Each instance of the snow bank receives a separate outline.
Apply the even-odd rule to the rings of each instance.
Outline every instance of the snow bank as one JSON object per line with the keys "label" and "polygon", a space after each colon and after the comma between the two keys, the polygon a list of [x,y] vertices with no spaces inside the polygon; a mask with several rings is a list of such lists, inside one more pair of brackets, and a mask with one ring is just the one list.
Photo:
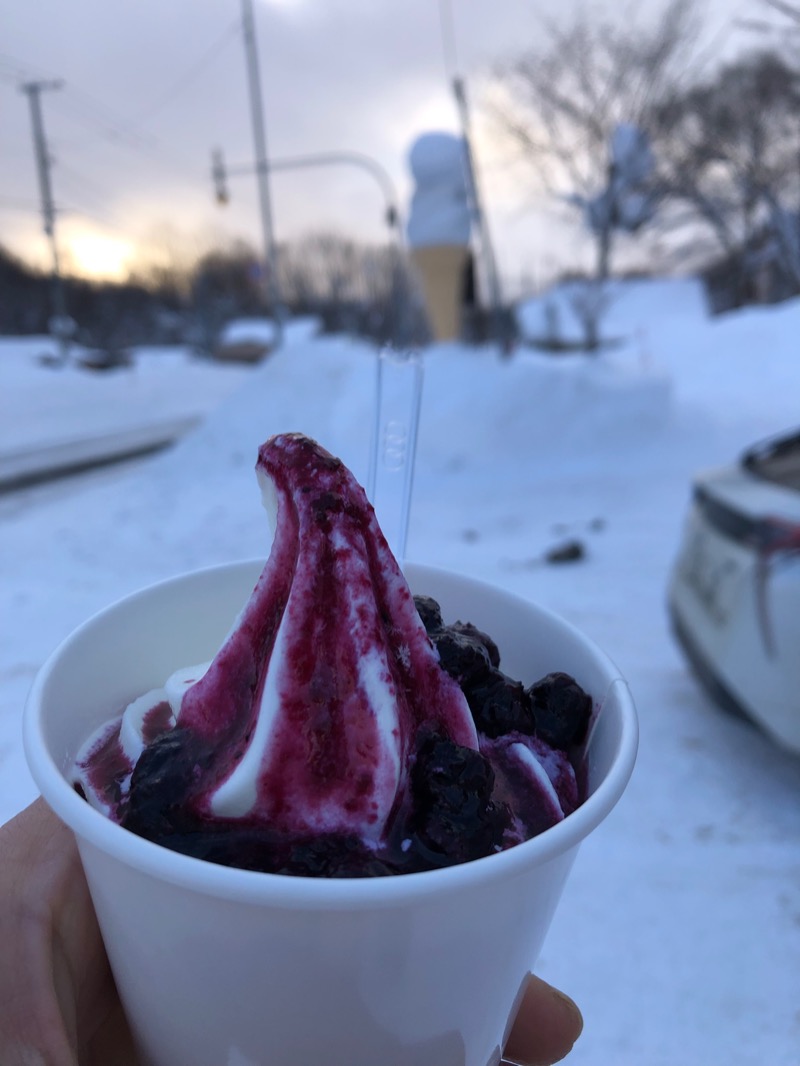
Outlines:
{"label": "snow bank", "polygon": [[[670,637],[663,602],[695,469],[730,460],[742,447],[783,428],[800,395],[800,302],[709,320],[695,283],[669,281],[620,286],[608,320],[625,343],[597,357],[548,358],[523,352],[506,361],[495,350],[441,346],[426,353],[421,433],[409,541],[410,558],[474,574],[537,600],[582,628],[608,652],[628,679],[641,715],[642,748],[631,786],[616,811],[583,847],[537,969],[577,998],[586,1018],[586,1031],[568,1061],[576,1066],[709,1066],[796,1066],[800,816],[798,764],[745,724],[718,713],[695,683]],[[316,436],[364,478],[368,464],[374,378],[374,350],[339,337],[299,340],[244,375],[198,429],[167,453],[127,468],[0,498],[0,566],[9,618],[0,669],[0,821],[35,794],[21,755],[20,709],[35,671],[54,645],[90,613],[137,587],[170,574],[227,559],[266,555],[269,534],[253,472],[257,445],[273,431],[298,429]],[[43,376],[41,402],[17,380],[33,429],[48,435],[49,377]],[[548,567],[544,553],[566,538],[579,538],[586,548],[582,562]],[[103,416],[91,387],[73,398],[87,424]],[[207,381],[209,405],[227,369],[217,366]],[[14,343],[0,343],[0,368],[13,355]]]}

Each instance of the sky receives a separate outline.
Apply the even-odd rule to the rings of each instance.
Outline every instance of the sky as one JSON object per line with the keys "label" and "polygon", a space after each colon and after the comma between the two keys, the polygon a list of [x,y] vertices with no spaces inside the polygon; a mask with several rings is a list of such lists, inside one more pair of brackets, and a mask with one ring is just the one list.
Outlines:
{"label": "sky", "polygon": [[[797,354],[800,299],[709,317],[699,282],[675,278],[617,284],[604,327],[619,342],[596,355],[549,356],[521,347],[507,359],[497,349],[444,345],[424,351],[424,385],[407,558],[466,573],[524,596],[566,618],[606,651],[628,682],[639,714],[641,739],[636,769],[621,803],[581,847],[537,970],[577,1000],[586,1027],[566,1066],[797,1066],[797,978],[800,955],[798,754],[789,753],[745,722],[720,712],[696,682],[671,635],[665,599],[690,499],[692,479],[701,468],[730,463],[751,443],[796,426],[800,376]],[[22,447],[44,460],[87,439],[118,434],[180,413],[206,416],[175,447],[135,463],[0,494],[0,578],[9,620],[0,643],[0,824],[36,795],[22,752],[20,715],[32,678],[51,651],[86,617],[136,589],[181,572],[235,559],[264,558],[272,539],[253,470],[257,446],[274,432],[296,429],[314,436],[365,480],[374,394],[374,348],[340,334],[310,337],[291,326],[285,347],[258,366],[227,367],[189,359],[185,350],[136,350],[134,366],[98,375],[73,366],[57,371],[40,363],[48,338],[0,338],[0,465]],[[577,538],[585,548],[583,559],[556,566],[544,562],[547,551]],[[521,310],[523,332],[536,332],[542,303]],[[797,565],[774,572],[789,594]],[[753,649],[753,674],[763,679],[764,659]]]}
{"label": "sky", "polygon": [[[244,238],[260,251],[262,246],[239,0],[122,0],[111,5],[104,0],[39,0],[34,4],[4,4],[0,63],[0,243],[30,262],[49,267],[51,252],[42,231],[28,102],[19,85],[32,81],[62,82],[41,95],[57,211],[57,234],[65,269],[88,276],[121,277],[144,264],[181,265],[216,243]],[[254,0],[268,155],[275,162],[328,152],[361,152],[387,173],[403,213],[411,191],[405,156],[415,136],[429,129],[457,129],[456,111],[449,85],[454,72],[465,78],[475,116],[475,149],[487,215],[502,275],[513,288],[548,277],[584,254],[584,240],[558,209],[538,198],[528,172],[515,162],[515,153],[488,133],[479,109],[489,76],[497,64],[535,43],[540,16],[572,19],[597,6],[582,0],[334,0]],[[386,239],[384,192],[369,171],[351,164],[274,171],[270,183],[275,236],[279,242],[325,228],[377,243]],[[705,7],[708,42],[719,55],[744,40],[738,19],[763,12],[760,0],[697,0]],[[214,201],[210,169],[212,148],[220,148],[229,167],[243,171],[229,180],[230,203],[222,208]],[[627,8],[643,20],[662,7],[660,0],[644,0]]]}

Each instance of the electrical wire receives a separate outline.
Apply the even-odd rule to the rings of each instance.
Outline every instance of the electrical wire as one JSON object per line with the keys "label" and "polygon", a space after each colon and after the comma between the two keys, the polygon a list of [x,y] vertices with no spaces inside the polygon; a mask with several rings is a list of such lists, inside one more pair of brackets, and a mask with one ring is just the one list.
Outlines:
{"label": "electrical wire", "polygon": [[38,202],[19,199],[11,197],[0,197],[0,210],[33,212],[39,210],[39,206]]}
{"label": "electrical wire", "polygon": [[137,125],[150,120],[184,92],[187,87],[221,54],[231,41],[242,30],[238,17],[217,40],[206,51],[195,64],[182,75],[152,104],[137,115],[134,121]]}
{"label": "electrical wire", "polygon": [[105,228],[112,230],[130,239],[130,230],[112,219],[109,215],[95,209],[90,209],[80,206],[76,206],[72,203],[65,203],[57,208],[57,213],[60,218],[75,216],[91,220],[100,224]]}
{"label": "electrical wire", "polygon": [[76,186],[81,187],[91,195],[93,199],[103,199],[108,195],[108,190],[78,171],[70,164],[66,164],[59,158],[56,162],[56,169],[55,174],[59,185]]}
{"label": "electrical wire", "polygon": [[459,74],[459,64],[456,40],[454,19],[451,0],[439,0],[440,35],[442,46],[442,52],[445,72],[448,82],[452,82]]}
{"label": "electrical wire", "polygon": [[[97,103],[94,99],[72,84],[64,85],[62,93],[49,98],[49,104],[54,110],[65,112],[78,121],[100,130],[100,136],[113,140],[129,139],[137,148],[147,139],[140,134],[132,133],[126,128],[130,125],[129,121],[113,114],[103,105]],[[4,80],[15,80],[19,82],[34,80],[50,81],[55,80],[39,72],[33,73],[18,60],[6,53],[0,53],[0,61],[12,74],[5,73]]]}
{"label": "electrical wire", "polygon": [[[228,25],[223,32],[198,59],[149,105],[131,119],[115,114],[84,91],[71,84],[66,85],[62,94],[52,99],[52,109],[67,114],[91,130],[99,131],[96,136],[115,144],[126,146],[168,166],[174,172],[188,178],[190,171],[164,156],[158,138],[150,132],[138,128],[164,110],[194,82],[227,47],[240,27],[239,19]],[[0,52],[0,78],[7,82],[17,82],[31,78],[30,72],[20,61],[6,53]],[[85,150],[94,140],[74,141],[64,139],[57,141],[61,151],[78,152]]]}

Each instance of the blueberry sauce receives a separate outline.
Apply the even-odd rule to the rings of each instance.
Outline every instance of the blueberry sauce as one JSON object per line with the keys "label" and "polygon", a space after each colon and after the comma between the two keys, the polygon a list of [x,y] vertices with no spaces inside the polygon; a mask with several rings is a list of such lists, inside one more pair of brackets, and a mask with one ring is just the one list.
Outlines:
{"label": "blueberry sauce", "polygon": [[142,753],[133,759],[121,749],[119,721],[93,740],[78,760],[78,789],[122,826],[165,847],[206,860],[247,869],[300,876],[367,877],[432,869],[489,855],[537,834],[570,813],[580,801],[571,760],[586,730],[592,702],[571,677],[556,673],[527,688],[503,673],[495,641],[468,622],[444,623],[439,605],[429,597],[414,598],[380,530],[365,493],[341,461],[301,434],[282,434],[260,447],[257,470],[267,502],[275,506],[275,535],[269,559],[235,627],[203,676],[184,691],[178,711],[158,695],[141,721]]}

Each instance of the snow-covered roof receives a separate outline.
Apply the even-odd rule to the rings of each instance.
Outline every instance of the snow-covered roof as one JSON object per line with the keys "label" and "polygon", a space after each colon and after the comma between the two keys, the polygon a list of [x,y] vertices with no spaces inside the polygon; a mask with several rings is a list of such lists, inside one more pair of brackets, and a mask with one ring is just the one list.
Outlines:
{"label": "snow-covered roof", "polygon": [[226,346],[250,343],[271,346],[275,342],[277,335],[276,325],[272,319],[257,317],[241,317],[229,321],[220,332],[218,340],[219,345]]}

